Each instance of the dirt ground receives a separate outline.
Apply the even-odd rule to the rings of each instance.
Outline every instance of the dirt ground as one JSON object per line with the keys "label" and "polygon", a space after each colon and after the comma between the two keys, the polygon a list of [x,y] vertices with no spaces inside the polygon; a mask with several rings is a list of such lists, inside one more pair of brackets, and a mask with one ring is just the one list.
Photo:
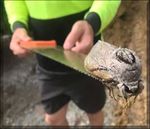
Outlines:
{"label": "dirt ground", "polygon": [[118,112],[119,108],[118,106],[115,111],[116,123],[114,124],[129,125],[146,125],[147,119],[147,96],[146,89],[147,83],[146,85],[147,73],[147,24],[147,6],[146,1],[133,1],[135,2],[127,1],[129,2],[124,2],[123,7],[122,5],[120,9],[122,14],[124,15],[119,14],[117,14],[121,16],[116,19],[115,23],[110,26],[108,30],[105,31],[104,38],[105,40],[118,46],[127,47],[137,52],[142,61],[142,78],[144,82],[145,88],[142,94],[137,98],[136,102],[128,111],[127,115],[121,115],[120,117],[119,110]]}
{"label": "dirt ground", "polygon": [[[143,92],[137,98],[136,102],[132,107],[127,110],[126,114],[121,113],[121,107],[113,100],[108,96],[107,102],[104,108],[104,113],[105,117],[104,124],[106,126],[114,126],[118,125],[123,126],[121,125],[131,126],[135,125],[138,126],[143,125],[147,125],[147,94],[146,90],[147,84],[147,57],[146,53],[147,49],[147,1],[129,1],[127,2],[123,2],[119,10],[119,13],[114,21],[103,34],[105,41],[112,43],[118,46],[127,47],[137,52],[137,53],[141,59],[142,63],[142,77],[144,84],[145,88]],[[26,125],[30,126],[35,125],[45,125],[44,120],[43,111],[41,106],[39,103],[39,92],[38,81],[36,80],[35,69],[36,62],[34,54],[24,59],[21,59],[14,56],[12,54],[8,48],[8,44],[6,44],[3,46],[5,50],[3,55],[4,57],[3,64],[3,72],[1,77],[3,88],[3,98],[1,98],[3,101],[3,110],[4,108],[3,115],[4,113],[3,122],[4,125],[21,125],[26,126]],[[80,110],[73,102],[70,102],[68,107],[67,118],[70,125],[88,125],[89,123],[85,112]]]}

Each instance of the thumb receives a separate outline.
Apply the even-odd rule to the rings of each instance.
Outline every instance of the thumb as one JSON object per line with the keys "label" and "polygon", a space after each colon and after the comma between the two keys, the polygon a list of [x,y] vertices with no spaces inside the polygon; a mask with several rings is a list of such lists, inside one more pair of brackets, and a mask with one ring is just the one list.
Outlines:
{"label": "thumb", "polygon": [[28,35],[27,31],[23,30],[25,31],[21,31],[22,33],[20,35],[20,39],[23,41],[28,41],[33,39]]}
{"label": "thumb", "polygon": [[28,41],[32,40],[31,36],[30,38],[27,34],[23,35],[21,37],[22,42],[23,41]]}
{"label": "thumb", "polygon": [[31,40],[33,39],[29,36],[27,34],[24,38],[25,41]]}
{"label": "thumb", "polygon": [[73,26],[72,30],[71,31],[68,35],[65,41],[63,46],[65,50],[66,49],[70,49],[74,47],[77,41],[79,41],[82,34],[82,30],[77,27],[78,26]]}

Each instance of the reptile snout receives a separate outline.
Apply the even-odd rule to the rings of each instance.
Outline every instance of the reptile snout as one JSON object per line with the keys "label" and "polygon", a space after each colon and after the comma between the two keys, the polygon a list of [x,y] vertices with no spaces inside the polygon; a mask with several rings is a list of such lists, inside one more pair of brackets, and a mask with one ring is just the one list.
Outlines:
{"label": "reptile snout", "polygon": [[121,91],[123,97],[126,99],[134,95],[137,90],[138,89],[131,90],[128,86],[124,85],[120,88],[120,92]]}
{"label": "reptile snout", "polygon": [[135,96],[142,92],[142,91],[144,88],[143,84],[141,80],[138,80],[140,81],[130,84],[122,84],[121,88],[120,86],[120,91],[121,91],[123,96],[125,97],[123,98],[128,98],[132,96]]}

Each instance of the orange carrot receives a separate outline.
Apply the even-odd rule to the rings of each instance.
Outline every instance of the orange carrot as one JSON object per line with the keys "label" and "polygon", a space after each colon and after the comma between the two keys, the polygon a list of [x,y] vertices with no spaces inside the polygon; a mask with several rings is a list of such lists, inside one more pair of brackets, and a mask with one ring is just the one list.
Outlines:
{"label": "orange carrot", "polygon": [[41,48],[49,48],[47,47],[55,48],[57,46],[57,42],[55,40],[43,41],[35,41],[31,40],[31,41],[20,42],[20,46],[26,49],[30,49]]}

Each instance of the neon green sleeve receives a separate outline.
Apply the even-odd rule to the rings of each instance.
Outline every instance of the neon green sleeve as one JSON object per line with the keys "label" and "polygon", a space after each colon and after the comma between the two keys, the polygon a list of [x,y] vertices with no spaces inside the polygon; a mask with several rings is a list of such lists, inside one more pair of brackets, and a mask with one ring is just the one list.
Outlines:
{"label": "neon green sleeve", "polygon": [[100,22],[100,27],[98,31],[97,32],[97,33],[101,33],[110,23],[112,21],[116,14],[118,9],[121,2],[121,0],[95,0],[92,5],[88,13],[87,13],[85,17],[88,16],[89,13],[95,13],[99,16],[100,20],[101,24]]}
{"label": "neon green sleeve", "polygon": [[28,24],[28,12],[25,1],[23,0],[6,0],[4,1],[6,12],[8,17],[9,23],[11,26],[11,30],[13,30],[13,24],[17,21],[22,23],[27,27],[28,27],[27,22]]}

